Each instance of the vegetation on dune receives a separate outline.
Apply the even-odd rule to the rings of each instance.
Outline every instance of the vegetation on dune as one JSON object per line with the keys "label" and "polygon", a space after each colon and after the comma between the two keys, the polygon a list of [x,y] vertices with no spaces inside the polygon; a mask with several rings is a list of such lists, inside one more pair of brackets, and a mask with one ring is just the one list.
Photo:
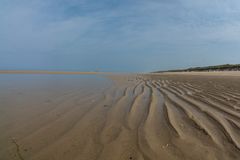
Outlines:
{"label": "vegetation on dune", "polygon": [[158,71],[155,73],[164,72],[186,72],[201,71],[210,71],[208,72],[213,71],[240,71],[240,64],[225,64],[223,65],[210,66],[202,67],[194,67],[186,69],[173,70],[163,71]]}

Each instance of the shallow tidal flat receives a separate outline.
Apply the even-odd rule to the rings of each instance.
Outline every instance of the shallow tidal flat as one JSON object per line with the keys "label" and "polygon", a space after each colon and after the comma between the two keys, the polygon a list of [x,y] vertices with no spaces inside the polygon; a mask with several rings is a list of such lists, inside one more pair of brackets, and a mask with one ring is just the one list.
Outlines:
{"label": "shallow tidal flat", "polygon": [[171,73],[167,74],[125,75],[104,74],[92,75],[60,75],[4,74],[0,74],[0,160],[236,160],[240,159],[240,76],[231,76],[224,74],[178,74]]}

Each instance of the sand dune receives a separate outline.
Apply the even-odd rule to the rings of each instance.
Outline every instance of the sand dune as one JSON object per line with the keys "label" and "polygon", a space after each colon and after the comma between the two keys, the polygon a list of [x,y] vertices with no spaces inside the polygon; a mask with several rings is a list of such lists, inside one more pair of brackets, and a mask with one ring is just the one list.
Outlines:
{"label": "sand dune", "polygon": [[240,159],[240,76],[231,76],[224,74],[219,77],[214,74],[198,75],[199,74],[167,74],[131,75],[109,75],[105,76],[112,85],[102,85],[97,80],[97,85],[88,88],[78,86],[78,80],[71,86],[65,87],[56,91],[52,88],[43,88],[43,84],[31,90],[27,86],[18,88],[14,85],[5,88],[1,85],[0,128],[0,160],[107,160],[235,160]]}

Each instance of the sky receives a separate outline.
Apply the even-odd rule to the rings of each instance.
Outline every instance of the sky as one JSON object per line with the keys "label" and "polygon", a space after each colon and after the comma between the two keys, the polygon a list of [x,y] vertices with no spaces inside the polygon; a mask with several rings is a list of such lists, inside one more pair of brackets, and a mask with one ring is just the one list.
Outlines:
{"label": "sky", "polygon": [[118,72],[144,72],[182,68],[230,63],[235,64],[240,63],[240,0],[197,0],[88,0],[0,0],[0,70],[52,70],[75,71],[95,71]]}

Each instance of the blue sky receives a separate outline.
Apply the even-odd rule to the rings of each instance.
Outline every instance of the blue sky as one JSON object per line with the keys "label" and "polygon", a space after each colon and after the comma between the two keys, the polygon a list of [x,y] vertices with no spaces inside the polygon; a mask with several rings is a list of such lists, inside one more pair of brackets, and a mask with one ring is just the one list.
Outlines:
{"label": "blue sky", "polygon": [[198,66],[212,65],[226,63],[240,63],[240,0],[232,0],[228,1],[224,0],[203,0],[199,1],[187,0],[100,0],[0,0],[0,69],[21,69],[54,70],[99,71],[134,72],[142,72]]}

